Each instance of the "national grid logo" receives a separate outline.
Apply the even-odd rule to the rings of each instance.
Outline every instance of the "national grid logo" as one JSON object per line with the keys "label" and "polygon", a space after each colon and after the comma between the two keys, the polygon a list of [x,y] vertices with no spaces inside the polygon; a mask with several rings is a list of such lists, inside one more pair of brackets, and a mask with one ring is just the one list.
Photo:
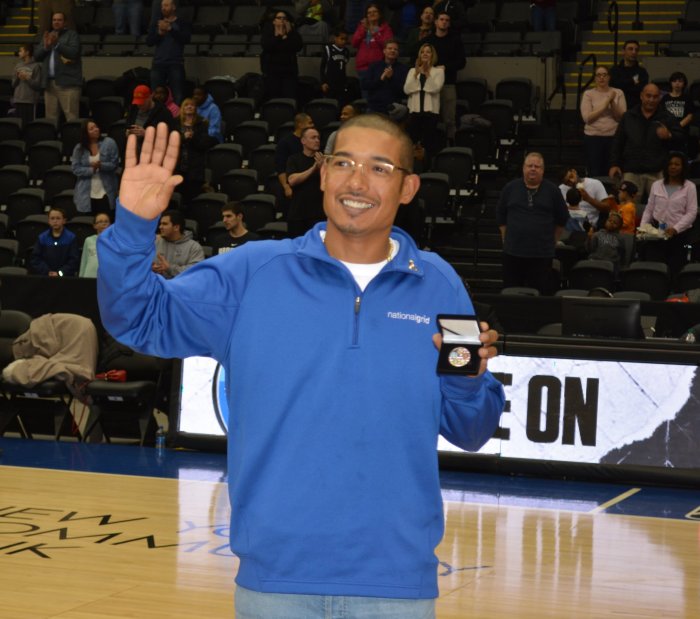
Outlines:
{"label": "national grid logo", "polygon": [[409,313],[397,312],[387,312],[387,317],[391,319],[398,320],[403,320],[416,322],[418,324],[424,324],[428,325],[432,322],[430,316]]}

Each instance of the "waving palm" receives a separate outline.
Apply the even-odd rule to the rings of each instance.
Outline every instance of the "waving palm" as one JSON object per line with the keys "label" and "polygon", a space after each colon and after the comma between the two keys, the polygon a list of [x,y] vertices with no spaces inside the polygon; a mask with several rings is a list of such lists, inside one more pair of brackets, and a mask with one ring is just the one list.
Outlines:
{"label": "waving palm", "polygon": [[156,129],[150,127],[146,129],[140,156],[137,156],[137,139],[135,135],[130,135],[127,141],[125,167],[120,184],[119,197],[121,203],[126,209],[146,219],[155,219],[167,208],[175,187],[183,180],[181,176],[173,174],[178,158],[180,142],[180,135],[176,132],[169,133],[167,125],[161,122]]}

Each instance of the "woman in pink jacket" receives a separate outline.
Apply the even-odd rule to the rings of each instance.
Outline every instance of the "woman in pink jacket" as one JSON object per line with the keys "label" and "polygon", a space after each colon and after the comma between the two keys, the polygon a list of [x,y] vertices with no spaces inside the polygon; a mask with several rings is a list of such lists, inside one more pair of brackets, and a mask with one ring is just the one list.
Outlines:
{"label": "woman in pink jacket", "polygon": [[360,21],[352,38],[352,45],[358,50],[355,61],[357,75],[359,79],[363,98],[367,99],[367,91],[364,85],[364,77],[370,64],[384,59],[383,52],[385,43],[393,37],[393,32],[389,25],[384,21],[381,9],[377,4],[369,3],[365,10],[365,17]]}
{"label": "woman in pink jacket", "polygon": [[675,152],[670,155],[667,164],[663,171],[663,177],[652,184],[648,201],[641,220],[641,224],[651,223],[664,231],[665,236],[664,240],[651,240],[644,243],[643,257],[647,260],[667,262],[672,277],[678,273],[686,262],[687,254],[686,245],[691,242],[690,233],[696,218],[698,206],[696,185],[687,179],[688,169],[687,158],[681,153]]}

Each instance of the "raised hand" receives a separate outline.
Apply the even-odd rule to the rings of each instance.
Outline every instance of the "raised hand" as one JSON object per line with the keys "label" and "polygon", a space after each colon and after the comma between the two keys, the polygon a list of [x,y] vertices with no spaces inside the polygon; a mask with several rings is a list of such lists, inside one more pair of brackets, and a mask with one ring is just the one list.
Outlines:
{"label": "raised hand", "polygon": [[166,123],[160,123],[156,129],[148,127],[145,132],[140,158],[137,154],[137,137],[133,134],[128,136],[126,149],[125,164],[119,191],[119,200],[126,209],[143,218],[151,220],[156,218],[167,208],[175,188],[183,180],[182,176],[173,174],[179,156],[180,136],[178,132],[169,132]]}

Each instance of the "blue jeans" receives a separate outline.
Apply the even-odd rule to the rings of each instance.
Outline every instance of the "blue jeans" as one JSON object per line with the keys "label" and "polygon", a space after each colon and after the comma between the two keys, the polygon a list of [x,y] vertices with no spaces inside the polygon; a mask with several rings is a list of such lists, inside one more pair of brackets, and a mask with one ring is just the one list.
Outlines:
{"label": "blue jeans", "polygon": [[235,596],[235,619],[435,619],[435,599],[424,600],[379,598],[347,596],[302,595],[294,594],[264,593],[255,592],[237,585]]}
{"label": "blue jeans", "polygon": [[184,67],[182,64],[157,64],[153,63],[151,70],[151,89],[154,90],[159,86],[169,86],[176,104],[180,105],[184,97],[185,81],[186,81]]}
{"label": "blue jeans", "polygon": [[129,32],[132,36],[137,37],[141,34],[141,21],[143,5],[142,0],[122,0],[113,2],[112,6],[115,19],[115,34],[122,35],[127,33],[127,24],[129,27]]}
{"label": "blue jeans", "polygon": [[533,6],[531,10],[532,24],[533,31],[556,31],[556,7],[552,7],[544,8],[536,6]]}

